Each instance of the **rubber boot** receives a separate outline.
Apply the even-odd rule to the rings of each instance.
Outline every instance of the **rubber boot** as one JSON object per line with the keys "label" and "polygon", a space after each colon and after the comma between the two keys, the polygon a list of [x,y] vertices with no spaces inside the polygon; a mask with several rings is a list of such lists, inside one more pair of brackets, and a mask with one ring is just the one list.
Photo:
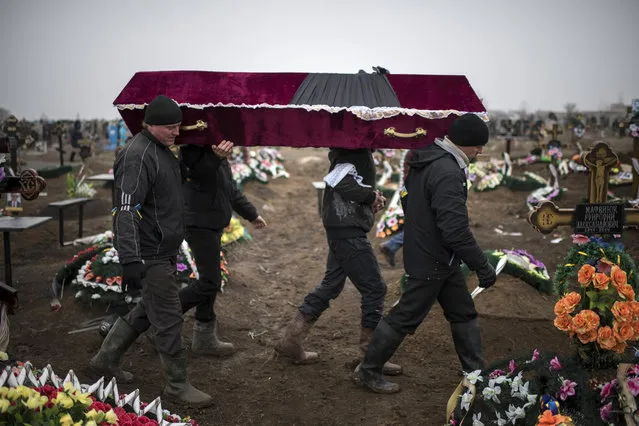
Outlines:
{"label": "rubber boot", "polygon": [[476,370],[483,370],[485,366],[482,354],[480,330],[478,321],[476,318],[468,322],[462,323],[451,323],[451,328],[453,340],[458,357],[462,366],[463,371],[469,373]]}
{"label": "rubber boot", "polygon": [[304,317],[302,313],[298,311],[297,315],[289,324],[283,337],[275,347],[275,351],[282,356],[291,359],[294,364],[302,365],[315,363],[319,361],[319,355],[315,352],[305,352],[302,346],[302,342],[315,322],[316,321],[307,321]]}
{"label": "rubber boot", "polygon": [[374,332],[363,360],[355,370],[353,378],[356,384],[367,388],[376,393],[388,394],[400,392],[400,388],[398,384],[385,380],[383,376],[383,369],[385,364],[392,356],[404,339],[404,335],[398,333],[394,330],[383,320],[381,320]]}
{"label": "rubber boot", "polygon": [[231,343],[220,341],[217,334],[218,326],[217,319],[209,322],[205,322],[195,321],[193,328],[193,336],[191,350],[198,355],[210,355],[219,357],[223,357],[232,355],[234,351],[234,345]]}
{"label": "rubber boot", "polygon": [[118,318],[111,328],[103,342],[99,351],[89,362],[89,368],[93,374],[104,376],[106,378],[114,377],[118,383],[126,384],[132,382],[133,376],[130,372],[124,371],[120,366],[121,359],[124,354],[137,338],[139,334],[122,318]]}
{"label": "rubber boot", "polygon": [[191,408],[201,408],[213,405],[213,400],[211,396],[199,390],[190,384],[188,380],[186,350],[182,349],[176,354],[172,356],[160,352],[160,358],[164,371],[167,383],[162,393],[174,403],[184,405]]}
{"label": "rubber boot", "polygon": [[[362,354],[362,359],[365,355],[367,350],[371,339],[375,330],[368,328],[361,328],[359,347]],[[401,366],[387,361],[384,365],[383,370],[383,374],[391,376],[396,376],[401,375],[403,371]]]}
{"label": "rubber boot", "polygon": [[156,329],[155,327],[151,325],[147,331],[144,334],[148,344],[150,345],[153,352],[158,353],[156,345]]}

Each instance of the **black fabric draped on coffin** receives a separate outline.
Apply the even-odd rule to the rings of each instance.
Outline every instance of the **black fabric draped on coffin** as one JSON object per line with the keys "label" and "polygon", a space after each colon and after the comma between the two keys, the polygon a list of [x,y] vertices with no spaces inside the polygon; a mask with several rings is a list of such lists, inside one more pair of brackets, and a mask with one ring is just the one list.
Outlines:
{"label": "black fabric draped on coffin", "polygon": [[402,107],[386,75],[378,73],[369,74],[364,72],[354,74],[310,73],[301,84],[289,104],[296,105],[326,105],[334,107],[344,107],[363,106],[371,108],[380,107]]}

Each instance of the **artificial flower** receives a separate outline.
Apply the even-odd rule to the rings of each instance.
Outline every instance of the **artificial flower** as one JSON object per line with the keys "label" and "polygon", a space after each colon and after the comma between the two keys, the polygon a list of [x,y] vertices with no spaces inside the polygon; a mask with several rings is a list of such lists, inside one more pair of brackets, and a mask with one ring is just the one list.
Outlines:
{"label": "artificial flower", "polygon": [[612,305],[611,311],[617,321],[631,321],[633,314],[633,310],[632,306],[627,302],[621,302],[617,301]]}
{"label": "artificial flower", "polygon": [[616,389],[617,381],[618,380],[614,379],[609,382],[603,385],[603,386],[600,393],[601,401],[602,403],[611,396],[612,396],[614,390]]}
{"label": "artificial flower", "polygon": [[557,371],[561,369],[562,367],[560,362],[557,356],[554,357],[554,358],[550,360],[549,365],[550,363],[550,370],[553,371]]}
{"label": "artificial flower", "polygon": [[604,273],[597,272],[593,280],[593,285],[596,289],[601,290],[607,290],[610,281],[610,277]]}
{"label": "artificial flower", "polygon": [[602,349],[613,350],[617,344],[617,340],[614,334],[613,329],[608,326],[603,326],[598,329],[596,341]]}
{"label": "artificial flower", "polygon": [[610,276],[613,285],[618,286],[625,284],[627,284],[627,276],[626,272],[622,270],[619,266],[615,265],[611,267],[611,271]]}
{"label": "artificial flower", "polygon": [[614,336],[618,341],[622,341],[624,342],[629,340],[633,340],[635,333],[632,322],[623,322],[613,321],[613,328]]}
{"label": "artificial flower", "polygon": [[609,422],[611,421],[612,403],[613,402],[610,402],[600,408],[600,416],[601,420],[605,422]]}
{"label": "artificial flower", "polygon": [[572,319],[572,331],[579,335],[580,334],[584,334],[597,329],[600,323],[600,317],[594,311],[585,309],[575,315]]}
{"label": "artificial flower", "polygon": [[635,299],[635,294],[634,290],[632,286],[628,284],[622,284],[617,287],[618,292],[621,297],[627,300],[631,300],[631,301]]}
{"label": "artificial flower", "polygon": [[481,370],[476,370],[470,373],[465,373],[466,378],[468,382],[474,385],[479,381],[483,381],[483,379],[481,376]]}
{"label": "artificial flower", "polygon": [[562,316],[557,316],[554,321],[554,324],[556,328],[562,331],[572,331],[572,317],[569,315],[560,315]]}
{"label": "artificial flower", "polygon": [[509,374],[513,374],[516,370],[517,369],[517,365],[514,360],[511,359],[509,363]]}
{"label": "artificial flower", "polygon": [[594,267],[588,264],[584,264],[578,272],[578,283],[587,288],[592,281],[595,275],[596,271]]}
{"label": "artificial flower", "polygon": [[565,401],[568,397],[573,396],[576,394],[576,389],[577,383],[569,380],[565,379],[558,393],[558,398],[563,401]]}
{"label": "artificial flower", "polygon": [[493,402],[500,403],[500,401],[498,397],[501,393],[501,387],[496,385],[491,387],[489,383],[489,386],[487,386],[483,389],[482,394],[484,399],[487,400],[492,400]]}

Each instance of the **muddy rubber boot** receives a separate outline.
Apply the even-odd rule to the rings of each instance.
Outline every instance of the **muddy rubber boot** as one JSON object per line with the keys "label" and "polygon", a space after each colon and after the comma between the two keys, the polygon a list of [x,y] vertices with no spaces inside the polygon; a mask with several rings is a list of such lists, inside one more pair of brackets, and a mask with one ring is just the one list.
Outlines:
{"label": "muddy rubber boot", "polygon": [[452,323],[451,328],[453,340],[458,357],[462,366],[463,371],[470,372],[477,370],[483,370],[485,367],[482,354],[480,330],[478,321],[476,318],[468,322],[462,323]]}
{"label": "muddy rubber boot", "polygon": [[389,265],[390,267],[395,268],[396,264],[395,255],[392,251],[385,246],[385,244],[380,244],[379,248],[385,259]]}
{"label": "muddy rubber boot", "polygon": [[191,349],[195,354],[202,355],[208,355],[220,357],[224,357],[232,355],[235,349],[232,343],[220,341],[217,334],[218,326],[217,319],[209,322],[205,322],[195,321],[193,328],[193,337]]}
{"label": "muddy rubber boot", "polygon": [[383,376],[383,369],[385,364],[392,356],[404,339],[404,335],[398,333],[382,320],[378,325],[374,332],[363,360],[355,370],[353,378],[356,384],[367,388],[376,393],[388,394],[400,392],[400,388],[398,384],[385,380]]}
{"label": "muddy rubber boot", "polygon": [[[362,328],[360,336],[359,347],[362,354],[362,360],[365,355],[369,345],[371,339],[375,330],[368,328]],[[401,366],[387,361],[384,365],[383,370],[383,374],[391,376],[396,376],[401,375],[403,371]]]}
{"label": "muddy rubber boot", "polygon": [[121,359],[124,354],[137,338],[139,334],[122,318],[118,318],[111,328],[108,334],[104,340],[98,353],[89,361],[89,368],[92,374],[104,376],[106,380],[114,377],[118,383],[126,384],[132,382],[133,376],[130,372],[124,371],[120,366]]}
{"label": "muddy rubber boot", "polygon": [[181,351],[172,356],[166,354],[160,353],[160,358],[164,371],[167,382],[162,394],[174,403],[184,405],[191,408],[202,408],[211,406],[214,402],[211,396],[199,390],[190,384],[188,380],[186,350],[182,349]]}
{"label": "muddy rubber boot", "polygon": [[277,344],[274,349],[281,356],[291,359],[294,364],[302,365],[315,363],[319,361],[319,355],[315,352],[305,352],[302,346],[302,342],[315,322],[306,320],[301,312],[298,312],[294,319],[290,322],[282,339]]}

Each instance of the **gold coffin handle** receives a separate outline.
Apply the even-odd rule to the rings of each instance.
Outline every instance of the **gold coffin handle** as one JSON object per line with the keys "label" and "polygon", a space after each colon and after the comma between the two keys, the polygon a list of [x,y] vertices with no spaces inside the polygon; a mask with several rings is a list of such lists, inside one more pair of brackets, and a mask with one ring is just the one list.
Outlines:
{"label": "gold coffin handle", "polygon": [[384,130],[384,135],[387,136],[402,138],[412,138],[423,137],[427,135],[427,131],[422,128],[416,128],[414,133],[405,133],[397,132],[393,126]]}
{"label": "gold coffin handle", "polygon": [[180,126],[180,130],[185,131],[195,130],[199,130],[201,131],[207,128],[208,127],[207,123],[202,120],[197,120],[195,125],[190,125]]}

